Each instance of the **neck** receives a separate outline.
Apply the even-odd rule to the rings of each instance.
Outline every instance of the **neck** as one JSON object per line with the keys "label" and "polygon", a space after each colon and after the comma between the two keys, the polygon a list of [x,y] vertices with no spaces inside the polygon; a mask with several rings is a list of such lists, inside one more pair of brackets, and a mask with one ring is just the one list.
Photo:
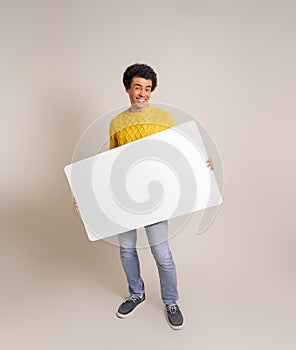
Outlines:
{"label": "neck", "polygon": [[150,104],[146,103],[144,104],[141,106],[140,106],[136,104],[132,104],[130,108],[128,109],[132,112],[140,112],[145,110],[150,106],[148,105]]}

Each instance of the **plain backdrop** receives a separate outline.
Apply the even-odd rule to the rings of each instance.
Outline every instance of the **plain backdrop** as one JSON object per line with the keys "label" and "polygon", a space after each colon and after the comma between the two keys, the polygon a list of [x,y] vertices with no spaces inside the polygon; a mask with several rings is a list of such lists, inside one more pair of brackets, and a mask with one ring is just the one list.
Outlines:
{"label": "plain backdrop", "polygon": [[[0,2],[0,32],[1,194],[1,239],[0,252],[1,280],[0,347],[5,350],[28,349],[155,349],[279,349],[292,350],[296,347],[295,210],[295,161],[296,3],[288,0],[168,1],[65,1],[10,0]],[[140,256],[147,297],[145,304],[128,319],[118,320],[115,315],[118,306],[128,293],[116,246],[102,241],[89,242],[78,217],[73,212],[70,191],[62,168],[71,161],[75,146],[85,129],[97,118],[110,111],[128,104],[128,99],[121,82],[123,70],[134,62],[146,63],[154,67],[159,77],[159,86],[152,96],[152,101],[176,106],[196,116],[206,127],[217,144],[224,166],[224,203],[212,225],[203,235],[196,235],[194,221],[170,241],[177,268],[180,296],[179,302],[185,316],[184,330],[175,333],[167,325],[160,296],[157,270],[148,248],[141,250]]]}

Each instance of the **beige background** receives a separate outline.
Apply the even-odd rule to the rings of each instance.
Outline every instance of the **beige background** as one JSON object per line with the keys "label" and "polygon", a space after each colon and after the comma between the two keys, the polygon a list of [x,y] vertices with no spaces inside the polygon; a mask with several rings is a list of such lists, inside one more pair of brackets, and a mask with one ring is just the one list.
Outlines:
{"label": "beige background", "polygon": [[[155,1],[29,1],[2,1],[0,5],[1,61],[0,67],[1,149],[1,278],[0,348],[5,350],[26,349],[164,349],[296,349],[295,215],[295,83],[296,79],[295,20],[296,7],[294,1]],[[166,323],[159,294],[159,285],[155,264],[148,250],[140,250],[143,274],[147,289],[147,302],[127,320],[116,319],[115,312],[127,290],[116,247],[101,241],[94,243],[88,241],[79,218],[73,214],[70,193],[62,168],[70,162],[74,148],[82,132],[100,115],[129,103],[120,80],[126,66],[138,61],[152,65],[159,74],[159,87],[153,95],[152,101],[174,105],[198,117],[211,133],[218,146],[224,162],[225,176],[224,204],[210,229],[201,236],[195,235],[193,222],[170,242],[177,266],[181,304],[187,323],[181,332],[173,332]]]}

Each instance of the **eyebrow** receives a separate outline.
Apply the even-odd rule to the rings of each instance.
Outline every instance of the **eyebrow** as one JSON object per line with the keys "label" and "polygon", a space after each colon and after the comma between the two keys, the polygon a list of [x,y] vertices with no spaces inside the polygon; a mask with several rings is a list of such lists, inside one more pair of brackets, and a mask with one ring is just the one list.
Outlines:
{"label": "eyebrow", "polygon": [[[137,83],[135,84],[133,85],[136,86],[142,87],[143,85]],[[153,86],[149,85],[148,85],[144,87],[146,87],[146,88],[150,87],[150,88]]]}

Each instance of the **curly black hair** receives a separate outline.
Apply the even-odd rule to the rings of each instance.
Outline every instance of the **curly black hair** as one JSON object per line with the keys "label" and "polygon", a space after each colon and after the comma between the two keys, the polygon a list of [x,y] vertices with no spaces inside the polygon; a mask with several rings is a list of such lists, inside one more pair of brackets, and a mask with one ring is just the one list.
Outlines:
{"label": "curly black hair", "polygon": [[126,69],[123,75],[123,83],[126,89],[128,89],[131,87],[132,79],[135,77],[139,77],[148,80],[150,79],[152,82],[151,92],[152,90],[153,92],[157,85],[157,76],[154,70],[149,66],[145,64],[140,64],[136,63],[126,68]]}

